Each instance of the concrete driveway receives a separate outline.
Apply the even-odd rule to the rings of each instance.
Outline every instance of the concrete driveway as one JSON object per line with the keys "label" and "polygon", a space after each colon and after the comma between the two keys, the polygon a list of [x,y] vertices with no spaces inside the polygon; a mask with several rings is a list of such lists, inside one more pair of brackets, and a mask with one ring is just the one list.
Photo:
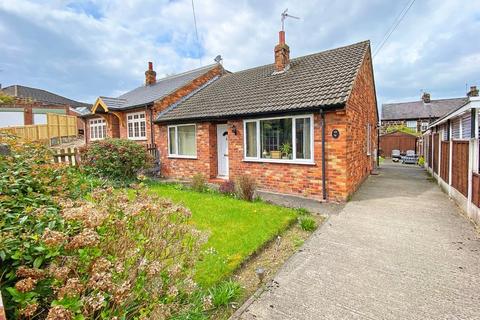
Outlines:
{"label": "concrete driveway", "polygon": [[439,188],[436,184],[430,181],[424,171],[417,167],[386,163],[378,176],[371,176],[339,214],[332,216],[284,266],[277,275],[275,280],[259,298],[244,305],[240,319],[480,319],[480,240],[471,223],[461,215],[459,210]]}

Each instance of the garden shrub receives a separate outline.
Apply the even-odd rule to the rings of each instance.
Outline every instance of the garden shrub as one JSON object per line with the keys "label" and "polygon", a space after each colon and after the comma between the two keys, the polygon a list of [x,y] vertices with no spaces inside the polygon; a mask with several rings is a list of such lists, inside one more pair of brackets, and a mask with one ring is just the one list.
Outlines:
{"label": "garden shrub", "polygon": [[[10,144],[12,152],[10,156],[0,156],[0,214],[2,218],[0,225],[0,286],[9,318],[48,319],[161,319],[183,312],[190,307],[189,299],[199,290],[192,279],[193,268],[205,237],[187,223],[190,214],[187,209],[155,196],[139,185],[132,195],[124,191],[104,188],[91,191],[92,184],[78,185],[84,192],[71,192],[76,182],[88,179],[75,169],[52,163],[50,153],[47,148],[37,145],[6,141]],[[86,194],[90,194],[89,201],[82,198]]]}
{"label": "garden shrub", "polygon": [[299,224],[301,229],[305,231],[313,231],[315,230],[317,226],[316,222],[313,218],[306,216],[300,216],[298,219]]}
{"label": "garden shrub", "polygon": [[192,178],[192,189],[195,191],[199,192],[203,192],[207,190],[206,180],[205,176],[199,173],[200,174],[195,174]]}
{"label": "garden shrub", "polygon": [[126,139],[104,139],[106,140],[95,141],[80,149],[82,164],[90,172],[98,176],[120,181],[127,180],[131,180],[135,178],[137,174],[147,169],[151,166],[153,160],[146,150],[145,146],[138,144],[137,142]]}
{"label": "garden shrub", "polygon": [[241,175],[236,178],[235,183],[235,191],[238,198],[248,201],[253,201],[256,188],[256,184],[255,180],[251,176],[245,175]]}
{"label": "garden shrub", "polygon": [[231,195],[235,194],[235,185],[233,181],[227,180],[222,183],[219,188],[219,192],[224,194]]}

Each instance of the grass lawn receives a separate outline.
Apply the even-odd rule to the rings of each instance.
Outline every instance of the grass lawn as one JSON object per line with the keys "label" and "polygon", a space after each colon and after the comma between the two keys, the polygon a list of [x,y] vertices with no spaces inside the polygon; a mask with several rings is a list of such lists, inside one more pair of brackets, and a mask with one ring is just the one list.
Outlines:
{"label": "grass lawn", "polygon": [[181,188],[177,185],[156,183],[150,185],[150,189],[156,193],[173,201],[182,204],[192,211],[192,222],[198,229],[208,232],[209,239],[205,246],[207,252],[197,266],[196,279],[199,284],[206,288],[231,275],[247,257],[254,253],[266,243],[284,230],[297,218],[298,214],[296,210],[280,207],[259,201],[251,202],[236,199],[216,193],[201,193]]}

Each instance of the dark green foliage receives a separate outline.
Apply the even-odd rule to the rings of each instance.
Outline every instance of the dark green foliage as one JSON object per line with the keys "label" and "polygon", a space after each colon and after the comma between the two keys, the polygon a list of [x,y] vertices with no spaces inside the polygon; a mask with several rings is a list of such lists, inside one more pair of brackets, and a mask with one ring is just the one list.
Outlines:
{"label": "dark green foliage", "polygon": [[83,166],[91,173],[97,176],[111,179],[119,181],[126,181],[134,179],[140,173],[151,166],[152,160],[145,147],[133,141],[125,139],[107,139],[99,141],[95,141],[80,150]]}
{"label": "dark green foliage", "polygon": [[316,222],[313,218],[306,216],[302,216],[298,218],[298,221],[301,228],[302,229],[305,231],[313,231],[315,230],[317,226]]}

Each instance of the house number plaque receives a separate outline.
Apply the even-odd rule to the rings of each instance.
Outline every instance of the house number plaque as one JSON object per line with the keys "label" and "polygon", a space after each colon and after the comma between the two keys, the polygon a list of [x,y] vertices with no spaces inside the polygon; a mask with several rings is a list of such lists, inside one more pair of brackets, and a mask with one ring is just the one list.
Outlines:
{"label": "house number plaque", "polygon": [[332,136],[335,140],[336,139],[340,136],[340,133],[338,129],[334,129],[332,132]]}

